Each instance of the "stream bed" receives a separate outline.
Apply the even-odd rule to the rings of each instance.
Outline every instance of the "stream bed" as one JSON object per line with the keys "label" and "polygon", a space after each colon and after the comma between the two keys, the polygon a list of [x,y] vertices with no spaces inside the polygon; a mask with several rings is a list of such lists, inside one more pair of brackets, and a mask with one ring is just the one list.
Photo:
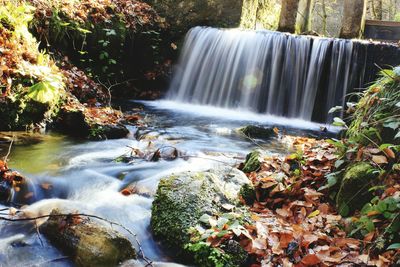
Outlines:
{"label": "stream bed", "polygon": [[[206,170],[216,165],[227,164],[233,166],[243,162],[246,154],[254,148],[260,147],[272,154],[289,153],[286,147],[274,138],[268,141],[246,139],[235,132],[236,129],[253,123],[283,127],[287,133],[299,135],[314,135],[324,126],[298,120],[290,120],[239,111],[228,111],[223,109],[181,104],[164,101],[156,102],[130,102],[123,105],[123,110],[134,110],[142,115],[147,126],[143,127],[128,126],[131,134],[124,139],[95,142],[73,140],[62,135],[50,133],[40,137],[33,144],[14,145],[10,157],[9,166],[30,179],[29,188],[24,192],[19,192],[14,195],[12,201],[16,204],[25,204],[24,211],[33,216],[47,215],[56,207],[64,213],[77,211],[88,214],[96,215],[123,225],[136,234],[146,256],[154,261],[168,263],[167,266],[174,262],[153,238],[149,229],[153,196],[156,191],[158,182],[161,178],[180,171]],[[45,238],[38,233],[33,225],[28,223],[12,223],[0,221],[0,266],[74,266],[70,260],[47,242]],[[176,148],[179,152],[178,159],[153,162],[148,160],[157,149],[166,154]],[[136,158],[127,163],[119,162],[114,159],[128,154],[134,150],[144,155]],[[119,192],[128,186],[134,186],[138,193],[126,196]],[[132,241],[136,245],[135,239],[122,229],[113,226]],[[123,266],[142,266],[140,262],[130,261]],[[6,154],[7,147],[2,145],[1,156]],[[1,210],[9,207],[0,205]]]}

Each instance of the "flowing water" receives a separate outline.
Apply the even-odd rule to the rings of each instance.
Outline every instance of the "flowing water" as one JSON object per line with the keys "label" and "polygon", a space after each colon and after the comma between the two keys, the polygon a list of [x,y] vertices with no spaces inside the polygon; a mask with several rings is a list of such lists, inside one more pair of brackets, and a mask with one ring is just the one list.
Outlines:
{"label": "flowing water", "polygon": [[[235,129],[255,121],[276,125],[298,135],[305,131],[287,128],[281,124],[291,124],[318,132],[320,125],[302,121],[287,121],[272,117],[267,118],[256,114],[235,112],[219,109],[202,108],[161,101],[162,102],[146,102],[142,111],[149,126],[140,129],[130,126],[131,136],[125,139],[96,142],[78,142],[57,134],[49,134],[33,144],[23,146],[15,145],[10,157],[10,166],[17,169],[30,179],[29,187],[25,191],[16,193],[13,198],[13,202],[28,204],[24,209],[28,214],[35,215],[49,214],[54,208],[58,208],[64,212],[77,211],[100,216],[109,220],[118,222],[137,234],[146,256],[155,261],[171,263],[173,261],[153,239],[149,227],[152,200],[159,180],[171,173],[188,170],[205,170],[217,164],[235,165],[244,160],[245,154],[253,148],[260,146],[272,153],[287,153],[285,146],[276,140],[266,141],[257,140],[257,144],[238,135]],[[72,266],[71,262],[60,252],[48,243],[44,237],[37,233],[34,226],[28,223],[14,223],[0,222],[0,266]],[[176,147],[183,157],[175,160],[161,160],[154,163],[140,157],[129,163],[117,163],[114,159],[129,152],[133,147],[150,154],[158,148],[163,148],[163,153],[168,153],[169,147]],[[124,196],[119,192],[125,187],[133,184],[138,188],[139,194]],[[135,240],[122,229],[115,227],[135,244]],[[126,108],[136,108],[143,105],[131,103]],[[8,147],[3,147],[3,155]]]}
{"label": "flowing water", "polygon": [[344,106],[347,94],[352,92],[354,88],[361,88],[373,79],[376,72],[374,63],[384,63],[377,57],[383,57],[383,53],[374,53],[375,46],[349,40],[300,36],[268,31],[245,31],[237,29],[222,29],[195,27],[187,35],[183,51],[170,88],[168,98],[172,100],[188,103],[214,106],[228,108],[238,108],[260,113],[315,121],[328,122],[333,118],[328,115],[328,110],[334,106]]}

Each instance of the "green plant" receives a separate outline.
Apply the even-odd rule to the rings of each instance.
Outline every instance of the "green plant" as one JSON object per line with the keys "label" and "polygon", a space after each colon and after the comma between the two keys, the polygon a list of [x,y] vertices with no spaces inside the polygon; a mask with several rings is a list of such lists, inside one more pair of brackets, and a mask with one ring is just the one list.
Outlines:
{"label": "green plant", "polygon": [[400,197],[389,197],[382,200],[376,197],[371,202],[366,204],[362,209],[360,218],[356,219],[352,226],[353,228],[350,234],[354,236],[358,234],[364,236],[369,233],[373,232],[378,225],[386,225],[384,236],[385,239],[390,242],[399,242],[400,240],[399,230],[400,230]]}

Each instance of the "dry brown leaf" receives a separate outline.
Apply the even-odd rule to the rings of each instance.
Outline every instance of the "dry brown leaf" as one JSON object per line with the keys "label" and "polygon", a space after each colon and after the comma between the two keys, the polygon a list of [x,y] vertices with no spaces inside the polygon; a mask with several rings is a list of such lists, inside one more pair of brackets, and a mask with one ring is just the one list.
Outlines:
{"label": "dry brown leaf", "polygon": [[301,263],[307,266],[314,266],[320,263],[321,263],[321,261],[318,257],[317,255],[313,254],[309,254],[302,258]]}
{"label": "dry brown leaf", "polygon": [[382,155],[375,155],[372,157],[372,161],[379,165],[383,164],[387,164],[388,162],[387,157]]}

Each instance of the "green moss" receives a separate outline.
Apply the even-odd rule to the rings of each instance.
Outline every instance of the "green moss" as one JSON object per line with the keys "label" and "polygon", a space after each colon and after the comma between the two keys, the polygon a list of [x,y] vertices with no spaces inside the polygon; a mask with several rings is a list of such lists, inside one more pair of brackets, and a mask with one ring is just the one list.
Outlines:
{"label": "green moss", "polygon": [[268,139],[274,136],[274,130],[271,128],[266,128],[258,126],[250,125],[239,129],[238,131],[242,134],[243,134],[247,137],[251,138],[255,138]]}
{"label": "green moss", "polygon": [[371,186],[373,179],[377,177],[373,170],[375,170],[369,163],[363,162],[352,164],[348,169],[347,169],[344,176],[337,196],[336,203],[340,213],[345,216],[361,208],[372,199],[372,194],[368,190]]}
{"label": "green moss", "polygon": [[239,244],[235,241],[230,241],[226,244],[222,245],[223,250],[211,247],[204,242],[200,242],[193,244],[189,244],[185,247],[188,251],[194,255],[194,261],[197,266],[206,267],[232,267],[241,266],[247,259],[248,255]]}
{"label": "green moss", "polygon": [[205,213],[215,213],[216,210],[212,202],[214,198],[215,192],[212,185],[208,181],[208,179],[202,179],[200,175],[192,174],[186,179],[178,179],[174,176],[169,177],[160,181],[152,209],[151,226],[154,234],[157,238],[162,239],[164,244],[169,248],[178,249],[182,252],[184,247],[190,240],[190,234],[187,229],[195,226],[198,222],[199,218]]}
{"label": "green moss", "polygon": [[252,185],[248,184],[246,184],[242,186],[239,193],[240,195],[243,199],[247,205],[252,205],[256,199],[256,194],[255,189]]}
{"label": "green moss", "polygon": [[259,158],[261,155],[262,154],[258,151],[253,151],[247,155],[246,160],[244,164],[244,166],[242,170],[245,173],[256,171],[260,168],[261,163],[259,159]]}

